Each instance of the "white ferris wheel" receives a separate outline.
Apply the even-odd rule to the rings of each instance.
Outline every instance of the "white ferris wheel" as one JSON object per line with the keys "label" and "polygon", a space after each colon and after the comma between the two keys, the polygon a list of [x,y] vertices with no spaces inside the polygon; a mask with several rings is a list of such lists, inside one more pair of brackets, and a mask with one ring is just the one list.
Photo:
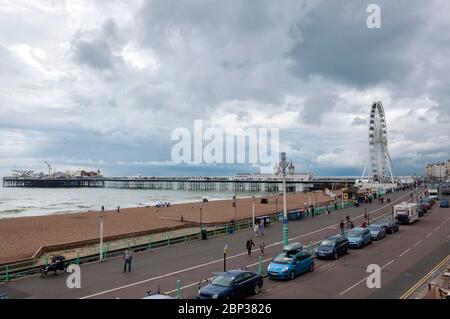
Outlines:
{"label": "white ferris wheel", "polygon": [[[392,164],[388,149],[386,120],[383,106],[380,100],[373,103],[370,111],[369,130],[369,168],[367,178],[370,182],[389,183],[394,183],[394,178],[392,172]],[[363,173],[362,179],[364,179],[367,168],[367,165]]]}

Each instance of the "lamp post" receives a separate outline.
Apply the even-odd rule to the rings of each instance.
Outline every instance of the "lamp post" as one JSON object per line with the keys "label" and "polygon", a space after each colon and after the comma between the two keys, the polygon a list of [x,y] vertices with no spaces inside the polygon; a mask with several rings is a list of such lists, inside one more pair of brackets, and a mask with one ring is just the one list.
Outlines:
{"label": "lamp post", "polygon": [[102,261],[103,261],[103,241],[104,223],[104,219],[105,215],[100,215],[100,243],[99,247],[100,249],[99,256],[99,260]]}
{"label": "lamp post", "polygon": [[226,272],[226,257],[228,250],[228,244],[225,244],[224,247],[224,272]]}
{"label": "lamp post", "polygon": [[202,237],[202,232],[203,228],[202,223],[202,205],[200,205],[200,232]]}
{"label": "lamp post", "polygon": [[276,168],[277,170],[277,174],[282,174],[283,180],[283,241],[285,246],[289,245],[288,244],[288,219],[287,214],[286,191],[286,169],[288,169],[288,173],[292,175],[294,172],[294,166],[286,160],[286,154],[287,153],[283,152],[280,155],[280,162]]}
{"label": "lamp post", "polygon": [[252,203],[252,224],[254,230],[255,222],[255,196],[253,196]]}

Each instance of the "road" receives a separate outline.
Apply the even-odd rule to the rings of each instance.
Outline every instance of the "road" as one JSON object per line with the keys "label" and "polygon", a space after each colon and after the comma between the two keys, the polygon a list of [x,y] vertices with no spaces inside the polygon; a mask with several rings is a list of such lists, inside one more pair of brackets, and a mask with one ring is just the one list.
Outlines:
{"label": "road", "polygon": [[[118,258],[110,259],[105,262],[81,265],[81,289],[68,289],[66,285],[66,275],[44,278],[36,276],[25,278],[0,286],[0,290],[6,290],[10,298],[143,298],[148,290],[156,291],[160,287],[161,291],[175,295],[176,280],[180,280],[182,298],[195,298],[199,281],[212,276],[213,272],[223,270],[223,247],[226,242],[229,247],[227,262],[228,269],[246,266],[257,271],[259,251],[254,251],[250,257],[245,251],[245,242],[252,234],[251,229],[230,235],[221,236],[205,241],[197,241],[135,254],[131,273],[122,273],[122,260]],[[449,250],[449,210],[437,207],[414,225],[401,227],[400,232],[364,249],[351,251],[349,255],[343,257],[336,261],[316,261],[316,269],[314,273],[304,275],[290,282],[281,282],[265,279],[263,292],[256,298],[397,298],[418,280],[420,274],[428,272],[428,264],[419,262],[433,256],[437,258]],[[367,208],[372,218],[386,214],[390,216],[391,206],[373,203],[334,212],[330,215],[323,215],[289,223],[289,232],[290,242],[299,241],[304,244],[317,243],[326,236],[337,233],[339,221],[349,214],[355,221],[356,225],[362,221],[363,208]],[[264,260],[264,270],[270,260],[282,247],[282,224],[278,223],[266,228],[264,239],[266,246]],[[373,263],[383,266],[382,277],[382,288],[374,290],[366,287],[364,278],[369,274],[365,271],[368,264]],[[389,195],[392,204],[411,199],[409,192],[397,192]],[[259,245],[260,237],[254,242]]]}

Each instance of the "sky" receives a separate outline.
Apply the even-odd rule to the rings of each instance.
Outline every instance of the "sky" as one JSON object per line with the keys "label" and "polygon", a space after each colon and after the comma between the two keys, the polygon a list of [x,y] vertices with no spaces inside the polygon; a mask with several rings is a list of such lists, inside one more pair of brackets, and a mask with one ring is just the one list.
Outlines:
{"label": "sky", "polygon": [[[368,160],[368,121],[372,101],[382,101],[386,114],[389,150],[395,175],[424,174],[425,163],[450,160],[450,17],[450,1],[441,0],[405,0],[393,1],[333,0],[231,1],[117,0],[0,0],[0,175],[7,175],[12,167],[45,171],[47,160],[57,170],[100,169],[107,175],[231,175],[240,172],[269,171],[273,168],[254,165],[229,165],[198,163],[177,165],[172,161],[171,150],[176,142],[170,138],[176,128],[193,130],[194,120],[202,120],[207,128],[279,128],[280,150],[286,152],[298,171],[312,170],[315,175],[360,175]],[[381,7],[381,28],[369,29],[365,23],[369,15],[365,10],[373,2]]]}

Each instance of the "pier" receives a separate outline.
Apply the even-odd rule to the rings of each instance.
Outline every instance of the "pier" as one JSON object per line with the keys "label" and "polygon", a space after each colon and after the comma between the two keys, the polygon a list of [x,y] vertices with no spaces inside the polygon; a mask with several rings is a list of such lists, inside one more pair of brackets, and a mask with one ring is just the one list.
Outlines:
{"label": "pier", "polygon": [[[106,188],[129,189],[183,190],[192,191],[225,191],[248,192],[282,192],[282,178],[274,175],[263,175],[254,174],[250,175],[219,177],[158,177],[154,176],[150,177],[96,177],[74,178],[57,179],[53,178],[39,178],[3,177],[3,187],[57,188],[55,187],[66,188],[87,187]],[[288,192],[297,192],[310,189],[323,189],[325,188],[334,189],[355,184],[356,178],[350,177],[320,177],[314,178],[301,175],[294,175],[286,178],[286,187]]]}

